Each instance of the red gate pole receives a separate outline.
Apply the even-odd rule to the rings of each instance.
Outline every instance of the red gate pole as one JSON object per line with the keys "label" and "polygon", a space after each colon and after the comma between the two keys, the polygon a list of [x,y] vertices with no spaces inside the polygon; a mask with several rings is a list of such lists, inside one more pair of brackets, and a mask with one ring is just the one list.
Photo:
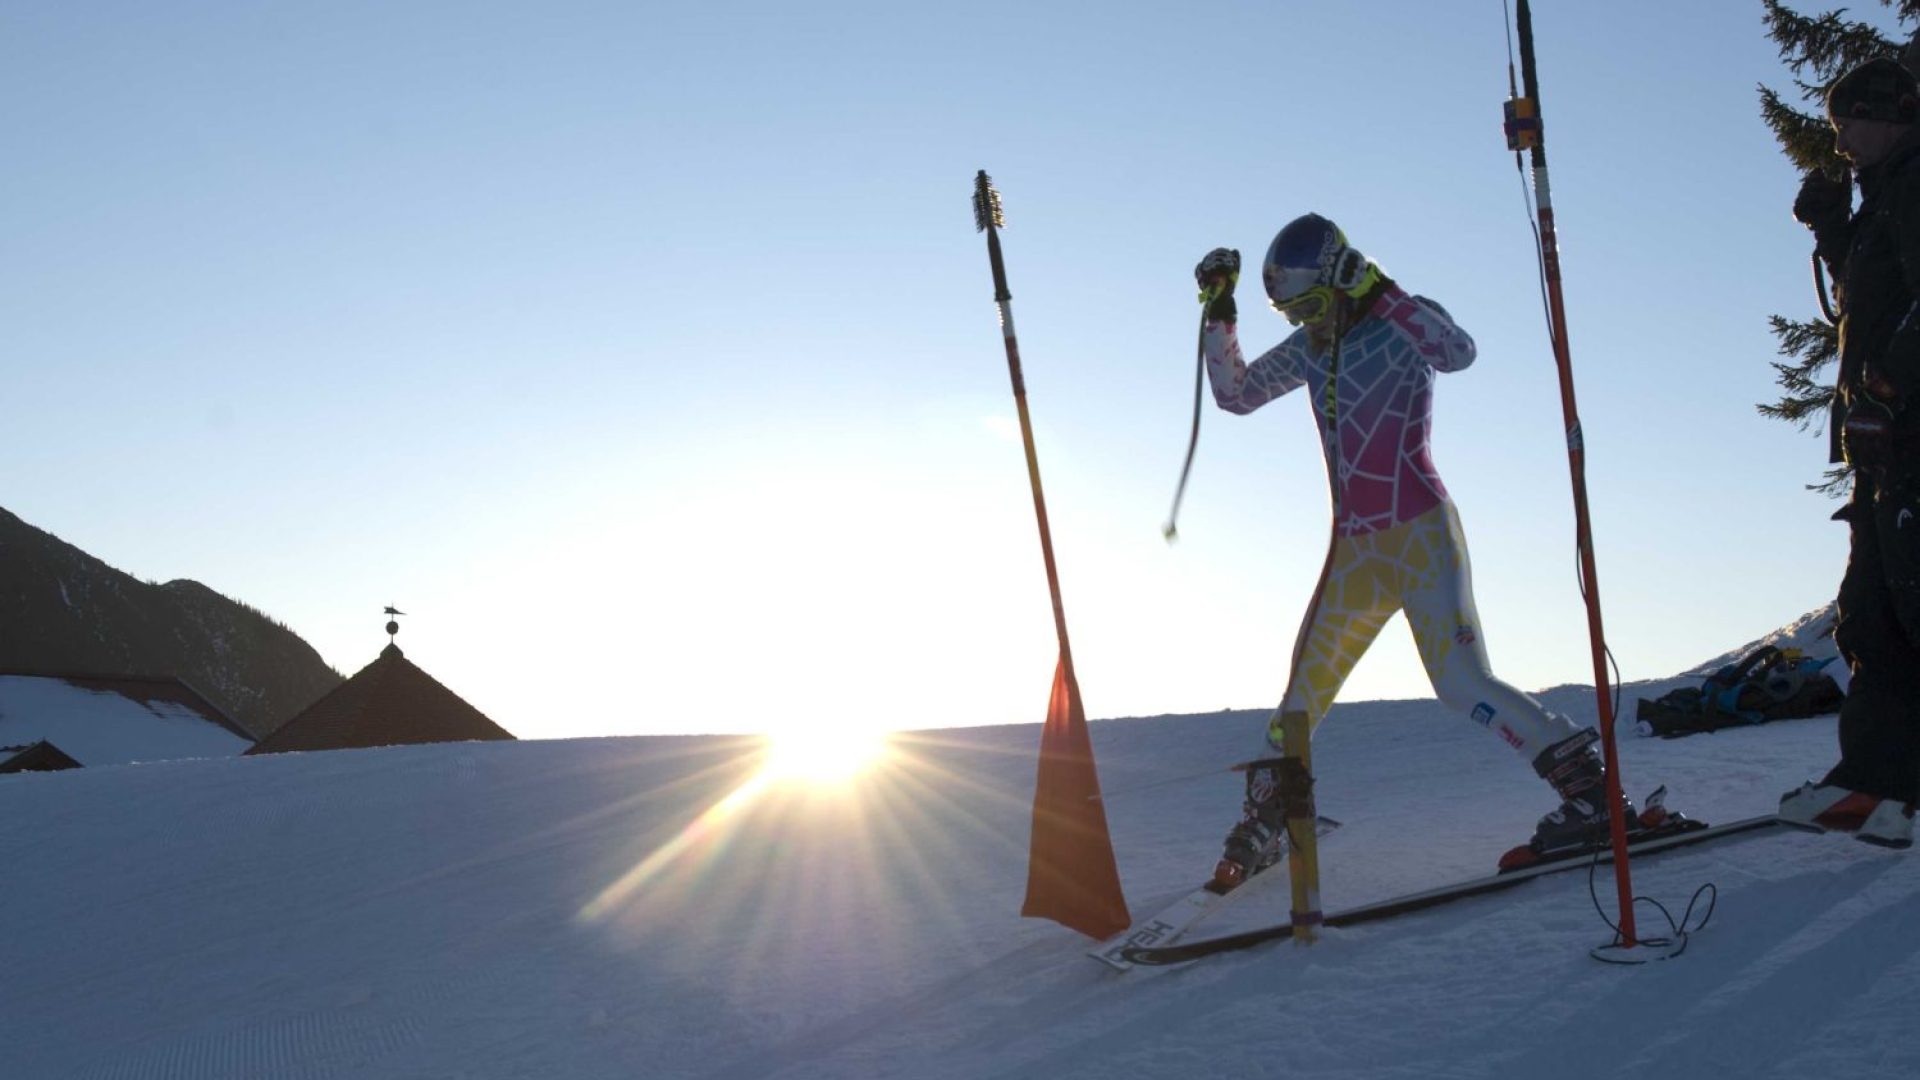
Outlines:
{"label": "red gate pole", "polygon": [[1077,680],[1074,673],[1063,603],[1015,332],[998,230],[1004,223],[999,196],[984,169],[976,176],[974,202],[976,226],[985,233],[1009,372],[1019,420],[1059,647],[1054,683],[1042,736],[1030,845],[1028,888],[1022,915],[1048,918],[1100,940],[1126,929],[1131,922],[1120,883]]}
{"label": "red gate pole", "polygon": [[1619,905],[1619,931],[1624,947],[1637,945],[1633,913],[1632,890],[1613,708],[1585,476],[1584,440],[1576,403],[1566,325],[1561,275],[1539,109],[1539,98],[1529,0],[1516,0],[1524,96],[1508,102],[1509,148],[1530,152],[1553,349],[1558,369],[1573,491],[1579,563],[1590,638],[1602,745],[1606,763],[1606,791],[1611,821],[1611,838]]}

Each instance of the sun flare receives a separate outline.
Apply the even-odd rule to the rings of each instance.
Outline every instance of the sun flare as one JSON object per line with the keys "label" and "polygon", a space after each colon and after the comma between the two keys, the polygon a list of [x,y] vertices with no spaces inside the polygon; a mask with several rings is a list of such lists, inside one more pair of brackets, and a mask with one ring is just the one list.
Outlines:
{"label": "sun flare", "polygon": [[827,727],[806,725],[768,734],[765,774],[772,779],[830,785],[851,780],[880,761],[887,754],[888,736],[881,730],[852,726]]}

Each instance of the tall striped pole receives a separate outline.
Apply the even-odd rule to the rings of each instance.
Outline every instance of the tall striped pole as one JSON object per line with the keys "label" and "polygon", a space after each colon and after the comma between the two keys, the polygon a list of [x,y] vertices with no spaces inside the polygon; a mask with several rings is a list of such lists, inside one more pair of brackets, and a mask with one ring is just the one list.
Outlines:
{"label": "tall striped pole", "polygon": [[1005,223],[999,195],[987,173],[983,169],[977,174],[974,201],[977,228],[986,233],[988,249],[995,290],[994,300],[998,311],[1023,442],[1061,656],[1070,663],[1070,650],[1059,581],[1045,503],[1011,306],[1011,300],[998,231]]}
{"label": "tall striped pole", "polygon": [[1048,918],[1100,940],[1126,929],[1131,922],[1120,884],[1070,648],[1058,574],[1042,487],[998,231],[1005,223],[999,196],[984,169],[976,176],[974,205],[977,228],[986,234],[998,310],[1021,431],[1059,646],[1058,660],[1041,743],[1033,809],[1028,886],[1021,914]]}
{"label": "tall striped pole", "polygon": [[1613,708],[1585,476],[1584,440],[1574,393],[1561,274],[1539,108],[1539,97],[1529,0],[1517,0],[1517,20],[1524,94],[1508,101],[1509,148],[1529,151],[1540,234],[1541,258],[1548,299],[1551,338],[1559,377],[1574,500],[1579,568],[1587,613],[1602,747],[1606,762],[1606,797],[1610,811],[1612,844],[1619,908],[1619,933],[1626,948],[1636,944],[1631,881]]}

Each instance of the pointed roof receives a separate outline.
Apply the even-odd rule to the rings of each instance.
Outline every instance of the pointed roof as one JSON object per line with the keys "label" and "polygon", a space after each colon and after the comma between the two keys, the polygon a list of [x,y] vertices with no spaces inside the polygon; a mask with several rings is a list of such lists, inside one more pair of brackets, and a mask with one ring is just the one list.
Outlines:
{"label": "pointed roof", "polygon": [[81,762],[74,759],[46,740],[41,740],[27,746],[0,747],[0,774],[33,771],[59,771],[83,767]]}
{"label": "pointed roof", "polygon": [[516,738],[406,658],[396,644],[387,645],[376,660],[255,745],[248,754],[480,740],[508,740]]}

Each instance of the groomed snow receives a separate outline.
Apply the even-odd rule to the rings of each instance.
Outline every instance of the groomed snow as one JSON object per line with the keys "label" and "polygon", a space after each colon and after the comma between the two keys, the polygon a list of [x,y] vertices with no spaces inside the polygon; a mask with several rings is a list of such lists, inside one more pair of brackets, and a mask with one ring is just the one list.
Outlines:
{"label": "groomed snow", "polygon": [[[0,941],[0,1075],[27,1078],[745,1078],[1486,1077],[1909,1077],[1920,1074],[1920,856],[1784,830],[1646,860],[1634,868],[1636,890],[1679,914],[1701,885],[1717,886],[1717,907],[1681,957],[1631,969],[1599,964],[1587,952],[1611,939],[1580,872],[1409,917],[1178,968],[1115,974],[1083,955],[1089,941],[1052,923],[1020,919],[1037,725],[924,733],[901,741],[892,763],[839,790],[754,785],[751,742],[688,737],[482,743],[163,763],[0,778]],[[1326,898],[1331,909],[1482,873],[1554,801],[1529,768],[1492,736],[1429,701],[1340,705],[1316,741],[1322,812],[1346,822],[1323,846]],[[1223,774],[1157,787],[1140,786],[1233,760],[1264,716],[1251,712],[1101,721],[1091,725],[1123,877],[1136,915],[1172,898],[1209,869],[1238,802],[1237,778]],[[1669,784],[1677,807],[1711,821],[1769,812],[1778,794],[1831,762],[1835,721],[1823,717],[1673,741],[1622,739],[1628,789]],[[1283,918],[1284,888],[1222,918],[1217,930]],[[1592,719],[1592,694],[1564,688],[1546,695],[1550,706]],[[1604,870],[1594,888],[1610,910],[1614,887]],[[1643,934],[1665,925],[1642,906]]]}

